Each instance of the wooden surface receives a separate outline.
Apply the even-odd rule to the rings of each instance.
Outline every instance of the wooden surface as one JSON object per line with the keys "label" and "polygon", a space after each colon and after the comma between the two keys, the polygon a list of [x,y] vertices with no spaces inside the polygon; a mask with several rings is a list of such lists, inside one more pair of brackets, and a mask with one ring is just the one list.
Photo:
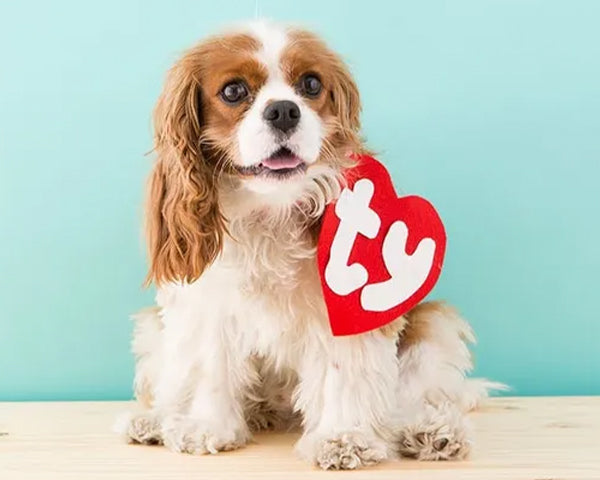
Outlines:
{"label": "wooden surface", "polygon": [[470,479],[485,480],[502,479],[519,480],[600,479],[600,398],[575,398],[507,398],[490,400],[484,408],[472,415],[475,428],[474,451],[469,460],[462,462],[419,462],[408,460],[388,462],[378,467],[352,472],[322,472],[294,458],[292,446],[298,435],[290,434],[266,434],[257,436],[255,443],[239,451],[209,456],[195,457],[172,453],[163,448],[127,445],[110,431],[117,415],[133,406],[125,402],[37,403],[0,403],[0,479],[62,479],[66,480],[121,479],[274,479],[285,480],[321,478],[378,479]]}

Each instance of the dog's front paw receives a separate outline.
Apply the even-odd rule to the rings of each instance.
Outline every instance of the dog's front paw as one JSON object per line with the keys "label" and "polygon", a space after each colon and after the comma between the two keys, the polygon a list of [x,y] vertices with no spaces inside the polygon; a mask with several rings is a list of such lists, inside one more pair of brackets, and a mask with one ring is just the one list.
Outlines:
{"label": "dog's front paw", "polygon": [[210,427],[204,422],[199,421],[183,416],[169,418],[163,422],[162,429],[162,436],[164,445],[173,451],[197,455],[214,454],[220,451],[227,451],[239,448],[246,444],[248,440],[248,436],[246,432],[242,431],[220,431],[218,428]]}
{"label": "dog's front paw", "polygon": [[300,439],[297,448],[301,455],[310,458],[319,466],[324,469],[347,470],[355,469],[376,464],[388,457],[387,449],[384,443],[372,436],[367,436],[357,432],[340,434],[330,438],[317,437],[313,435],[306,435]]}
{"label": "dog's front paw", "polygon": [[400,455],[421,460],[462,460],[469,454],[471,443],[468,438],[469,430],[463,414],[450,404],[443,404],[438,406],[426,405],[425,409],[418,415],[413,423],[405,426],[400,430],[399,447]]}
{"label": "dog's front paw", "polygon": [[117,428],[125,437],[128,442],[134,444],[157,445],[162,444],[161,427],[161,423],[158,416],[152,412],[145,412],[136,414],[128,415],[124,419],[119,422],[123,425]]}

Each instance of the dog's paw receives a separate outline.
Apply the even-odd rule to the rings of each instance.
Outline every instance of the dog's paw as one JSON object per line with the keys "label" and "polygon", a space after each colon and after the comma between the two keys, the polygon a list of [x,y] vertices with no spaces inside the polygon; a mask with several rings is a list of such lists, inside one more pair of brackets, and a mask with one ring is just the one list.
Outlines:
{"label": "dog's paw", "polygon": [[289,431],[301,426],[302,420],[301,416],[290,409],[285,410],[281,409],[271,408],[267,405],[262,403],[254,405],[246,411],[246,421],[251,432],[268,431]]}
{"label": "dog's paw", "polygon": [[137,444],[154,445],[158,445],[162,444],[161,427],[161,423],[157,415],[151,412],[143,412],[145,413],[128,414],[118,421],[119,427],[115,426],[116,430],[123,434],[128,443]]}
{"label": "dog's paw", "polygon": [[162,427],[162,436],[164,445],[172,451],[196,455],[215,454],[221,451],[227,451],[236,449],[245,445],[248,440],[248,436],[246,432],[238,431],[231,432],[221,431],[218,429],[210,428],[203,422],[181,416],[179,417],[172,417],[164,421]]}
{"label": "dog's paw", "polygon": [[469,455],[471,444],[469,437],[469,430],[464,415],[450,404],[443,404],[438,406],[426,405],[424,410],[417,416],[414,422],[401,428],[399,435],[399,452],[402,456],[424,460],[461,460]]}
{"label": "dog's paw", "polygon": [[317,439],[312,435],[304,436],[299,442],[297,448],[304,457],[309,457],[321,468],[327,470],[351,470],[376,464],[388,457],[387,449],[382,441],[356,432],[338,435],[332,438],[323,438]]}

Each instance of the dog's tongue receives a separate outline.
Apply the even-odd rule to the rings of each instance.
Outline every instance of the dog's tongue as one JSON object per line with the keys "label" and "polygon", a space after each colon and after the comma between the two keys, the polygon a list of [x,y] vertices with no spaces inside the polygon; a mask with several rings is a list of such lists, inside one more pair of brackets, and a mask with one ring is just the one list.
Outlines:
{"label": "dog's tongue", "polygon": [[271,170],[292,169],[298,167],[302,162],[299,158],[292,154],[286,154],[284,155],[279,155],[268,158],[262,161],[263,166]]}

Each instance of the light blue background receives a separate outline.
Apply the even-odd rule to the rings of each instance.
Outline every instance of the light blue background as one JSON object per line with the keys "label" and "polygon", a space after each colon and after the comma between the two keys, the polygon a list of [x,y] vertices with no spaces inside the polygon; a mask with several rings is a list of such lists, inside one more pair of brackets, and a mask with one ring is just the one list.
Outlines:
{"label": "light blue background", "polygon": [[[364,134],[388,164],[400,191],[428,196],[438,207],[450,233],[446,267],[434,296],[446,298],[461,309],[478,333],[477,373],[511,384],[516,394],[600,394],[598,275],[600,264],[600,2],[593,0],[474,0],[436,1],[260,0],[261,15],[304,23],[319,32],[348,59],[364,97]],[[110,399],[129,398],[133,364],[128,348],[131,325],[127,315],[152,301],[152,293],[140,288],[146,270],[139,231],[143,182],[152,159],[143,156],[151,147],[150,114],[167,68],[184,48],[224,23],[254,16],[254,0],[224,2],[191,0],[150,1],[106,0],[101,2],[22,0],[0,5],[0,399]]]}

